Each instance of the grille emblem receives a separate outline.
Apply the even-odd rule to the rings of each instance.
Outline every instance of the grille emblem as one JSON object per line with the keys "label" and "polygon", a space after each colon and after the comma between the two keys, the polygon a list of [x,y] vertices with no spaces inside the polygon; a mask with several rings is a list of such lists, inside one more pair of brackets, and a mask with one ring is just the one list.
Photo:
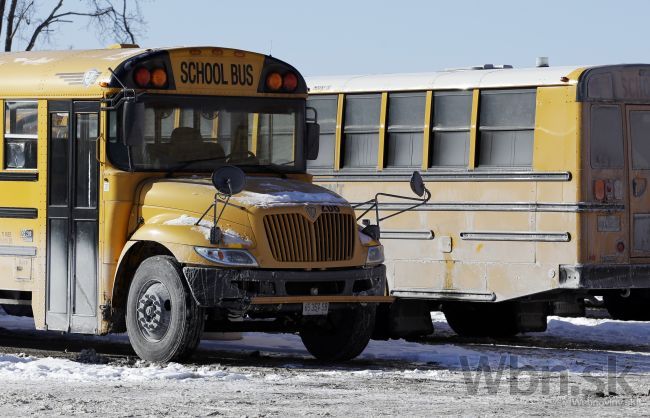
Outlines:
{"label": "grille emblem", "polygon": [[307,205],[305,208],[309,220],[313,222],[316,219],[317,211],[316,207],[312,205]]}

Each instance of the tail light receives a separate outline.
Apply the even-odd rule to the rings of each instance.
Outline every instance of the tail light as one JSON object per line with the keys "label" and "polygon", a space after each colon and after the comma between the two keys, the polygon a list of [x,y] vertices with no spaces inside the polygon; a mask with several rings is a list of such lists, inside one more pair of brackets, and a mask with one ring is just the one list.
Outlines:
{"label": "tail light", "polygon": [[601,179],[595,181],[594,186],[594,195],[595,199],[599,201],[603,201],[605,198],[605,181]]}

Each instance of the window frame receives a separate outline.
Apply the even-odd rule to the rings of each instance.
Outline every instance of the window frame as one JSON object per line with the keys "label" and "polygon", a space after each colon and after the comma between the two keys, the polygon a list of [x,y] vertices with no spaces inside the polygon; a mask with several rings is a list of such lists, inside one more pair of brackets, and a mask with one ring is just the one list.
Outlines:
{"label": "window frame", "polygon": [[[336,169],[337,155],[337,134],[338,114],[340,94],[333,93],[331,94],[323,94],[311,95],[307,98],[306,107],[310,109],[310,100],[331,100],[335,103],[333,117],[334,123],[330,131],[328,130],[323,130],[323,127],[320,122],[320,114],[317,114],[317,122],[320,126],[319,139],[319,159],[322,154],[323,148],[321,138],[324,135],[330,135],[333,137],[331,153],[331,165],[314,165],[316,160],[308,160],[306,163],[307,170],[317,172],[331,172]],[[305,113],[309,116],[309,110]]]}
{"label": "window frame", "polygon": [[[391,171],[417,170],[421,170],[422,164],[424,157],[422,153],[424,141],[426,140],[426,135],[427,125],[426,120],[427,116],[426,112],[427,108],[427,90],[407,90],[405,91],[387,91],[387,102],[384,143],[383,149],[384,155],[383,162],[384,160],[383,169]],[[420,161],[412,165],[404,166],[390,165],[388,159],[388,155],[390,144],[391,134],[403,134],[401,133],[414,134],[421,133],[421,138],[419,142],[419,147],[417,151],[420,155]],[[416,126],[412,125],[395,124],[391,124],[391,96],[401,96],[422,97],[421,120],[420,125]],[[380,117],[380,132],[381,130],[381,115]]]}
{"label": "window frame", "polygon": [[[339,170],[350,171],[360,171],[364,172],[371,171],[377,171],[377,167],[379,162],[379,152],[380,138],[382,129],[381,122],[381,116],[382,91],[376,92],[347,93],[344,95],[343,112],[343,116],[341,124],[341,136],[340,159],[340,165]],[[348,166],[346,163],[346,149],[349,145],[347,135],[350,134],[375,134],[377,139],[375,146],[376,154],[376,160],[371,164],[367,166]],[[363,96],[372,96],[376,98],[378,104],[377,121],[376,125],[352,125],[356,127],[351,128],[347,126],[347,119],[346,115],[348,107],[348,98],[361,97]]]}
{"label": "window frame", "polygon": [[[470,165],[472,141],[472,111],[474,96],[473,89],[467,90],[433,90],[431,98],[430,132],[428,153],[427,166],[427,170],[438,171],[467,171]],[[457,132],[467,132],[468,137],[467,146],[468,147],[466,159],[462,165],[433,165],[435,149],[434,145],[436,133],[455,133]],[[465,96],[469,97],[469,103],[467,127],[461,126],[437,127],[435,123],[436,106],[435,101],[436,95],[443,96]]]}
{"label": "window frame", "polygon": [[[2,171],[28,171],[32,172],[38,170],[38,126],[39,112],[38,99],[3,99],[3,126],[2,161]],[[17,134],[8,132],[10,126],[7,122],[7,108],[10,103],[31,103],[35,104],[36,118],[36,134]],[[7,146],[8,142],[21,142],[25,144],[28,142],[34,143],[36,149],[35,162],[34,167],[8,167],[8,157]]]}
{"label": "window frame", "polygon": [[[481,89],[479,95],[476,134],[476,143],[475,168],[481,170],[508,170],[533,171],[535,140],[535,128],[537,112],[537,99],[538,89],[535,85],[531,87],[499,88]],[[514,92],[528,92],[534,94],[533,106],[533,117],[531,126],[523,125],[484,126],[482,120],[483,118],[482,105],[484,101],[483,94],[497,94],[501,93],[510,94]],[[509,165],[481,164],[481,158],[482,132],[532,132],[532,142],[530,159],[530,163],[526,165],[520,165],[510,164]]]}
{"label": "window frame", "polygon": [[[625,131],[624,106],[618,103],[600,102],[592,103],[589,109],[589,117],[587,121],[588,125],[589,139],[589,168],[595,170],[617,170],[624,169],[626,165],[625,162],[626,157],[625,152],[626,133]],[[597,108],[611,108],[615,110],[618,115],[618,119],[619,127],[618,132],[620,136],[620,154],[617,156],[621,158],[621,164],[616,166],[610,165],[596,165],[594,159],[596,155],[595,150],[595,143],[593,139],[593,131],[594,109]],[[633,146],[632,139],[630,132],[629,145],[631,147]],[[608,149],[610,152],[613,148],[610,142]],[[630,160],[630,167],[632,167],[632,160]]]}

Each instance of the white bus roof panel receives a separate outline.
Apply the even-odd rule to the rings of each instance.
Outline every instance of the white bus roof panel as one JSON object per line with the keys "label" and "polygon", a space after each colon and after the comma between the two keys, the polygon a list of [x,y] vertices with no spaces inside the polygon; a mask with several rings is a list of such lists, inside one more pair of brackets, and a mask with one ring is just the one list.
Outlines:
{"label": "white bus roof panel", "polygon": [[[567,85],[561,81],[561,77],[566,77],[574,71],[583,69],[586,67],[565,66],[561,67],[527,68],[517,69],[482,69],[478,70],[468,69],[442,71],[438,72],[367,75],[335,76],[316,76],[305,77],[311,93],[367,92],[376,91],[440,90],[458,90],[480,88],[498,88],[555,85]],[[568,83],[576,83],[574,79]]]}

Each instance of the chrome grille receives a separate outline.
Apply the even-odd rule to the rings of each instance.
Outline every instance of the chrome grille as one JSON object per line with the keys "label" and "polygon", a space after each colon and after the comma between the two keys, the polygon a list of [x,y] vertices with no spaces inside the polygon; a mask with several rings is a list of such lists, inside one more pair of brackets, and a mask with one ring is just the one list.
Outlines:
{"label": "chrome grille", "polygon": [[264,226],[272,254],[275,260],[281,262],[311,262],[342,261],[351,259],[353,255],[355,238],[356,224],[354,218],[351,214],[330,213],[323,213],[312,223],[304,216],[297,213],[268,215],[264,216]]}

